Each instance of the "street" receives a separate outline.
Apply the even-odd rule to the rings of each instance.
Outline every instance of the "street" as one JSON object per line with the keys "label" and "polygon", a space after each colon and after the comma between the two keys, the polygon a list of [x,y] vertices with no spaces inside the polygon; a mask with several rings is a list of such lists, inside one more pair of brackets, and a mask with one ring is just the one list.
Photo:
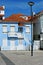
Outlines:
{"label": "street", "polygon": [[43,65],[43,51],[34,51],[34,55],[32,56],[31,57],[31,52],[29,51],[0,51],[0,65]]}

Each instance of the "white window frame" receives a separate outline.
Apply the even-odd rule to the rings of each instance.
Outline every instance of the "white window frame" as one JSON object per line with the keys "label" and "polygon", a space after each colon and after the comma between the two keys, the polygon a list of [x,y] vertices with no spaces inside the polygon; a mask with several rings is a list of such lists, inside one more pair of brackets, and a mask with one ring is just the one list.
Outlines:
{"label": "white window frame", "polygon": [[25,26],[26,30],[26,33],[30,33],[30,26]]}
{"label": "white window frame", "polygon": [[7,33],[7,25],[2,25],[2,27],[3,29],[2,28],[3,33]]}
{"label": "white window frame", "polygon": [[0,14],[4,15],[4,13],[5,15],[4,10],[0,10]]}
{"label": "white window frame", "polygon": [[15,32],[15,26],[11,25],[13,26],[10,26],[10,32]]}

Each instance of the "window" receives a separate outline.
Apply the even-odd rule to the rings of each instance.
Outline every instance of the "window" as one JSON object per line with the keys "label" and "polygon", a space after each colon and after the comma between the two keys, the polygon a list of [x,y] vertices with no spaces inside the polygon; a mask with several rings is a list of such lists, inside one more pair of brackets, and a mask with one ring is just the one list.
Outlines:
{"label": "window", "polygon": [[7,25],[3,25],[2,28],[3,26],[3,33],[7,33]]}
{"label": "window", "polygon": [[43,49],[43,40],[41,40],[40,43],[40,48]]}
{"label": "window", "polygon": [[13,32],[15,31],[15,26],[10,26],[10,31]]}
{"label": "window", "polygon": [[33,35],[33,40],[40,40],[40,35]]}
{"label": "window", "polygon": [[4,10],[0,12],[2,13],[1,14],[5,15],[4,14]]}
{"label": "window", "polygon": [[23,28],[21,27],[19,27],[18,30],[18,32],[23,32]]}
{"label": "window", "polygon": [[41,32],[43,32],[43,21],[41,21]]}
{"label": "window", "polygon": [[5,38],[2,40],[3,44],[2,42],[3,45],[1,46],[7,46],[7,39]]}
{"label": "window", "polygon": [[29,33],[30,33],[30,27],[28,26],[26,26],[26,32]]}
{"label": "window", "polygon": [[43,40],[43,34],[40,34],[40,40]]}

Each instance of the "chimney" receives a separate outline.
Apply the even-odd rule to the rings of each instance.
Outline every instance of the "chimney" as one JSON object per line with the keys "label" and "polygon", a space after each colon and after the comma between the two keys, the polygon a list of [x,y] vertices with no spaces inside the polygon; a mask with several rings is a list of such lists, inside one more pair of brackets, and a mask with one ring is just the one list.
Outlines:
{"label": "chimney", "polygon": [[33,17],[35,14],[35,12],[33,12]]}
{"label": "chimney", "polygon": [[3,17],[3,21],[5,19],[4,15]]}
{"label": "chimney", "polygon": [[3,7],[4,10],[5,8],[5,6],[1,6]]}

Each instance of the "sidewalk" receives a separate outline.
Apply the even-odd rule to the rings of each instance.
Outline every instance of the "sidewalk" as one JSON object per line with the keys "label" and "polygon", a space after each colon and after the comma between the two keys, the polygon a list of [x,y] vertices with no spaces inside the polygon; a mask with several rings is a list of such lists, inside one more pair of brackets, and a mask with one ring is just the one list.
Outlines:
{"label": "sidewalk", "polygon": [[[30,51],[1,51],[0,53],[0,57],[1,57],[0,61],[4,61],[2,62],[0,62],[0,65],[39,65],[43,65],[43,51],[34,51],[34,54],[31,58],[31,54]],[[1,63],[2,63],[3,64],[1,64]]]}

